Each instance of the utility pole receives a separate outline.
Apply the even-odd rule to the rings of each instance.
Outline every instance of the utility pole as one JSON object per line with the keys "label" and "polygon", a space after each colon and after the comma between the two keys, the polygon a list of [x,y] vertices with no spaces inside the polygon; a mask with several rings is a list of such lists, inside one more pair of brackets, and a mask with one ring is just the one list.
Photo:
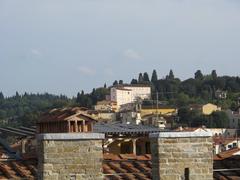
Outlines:
{"label": "utility pole", "polygon": [[157,112],[157,123],[159,119],[158,114],[158,90],[156,95],[157,101],[157,106],[156,104]]}

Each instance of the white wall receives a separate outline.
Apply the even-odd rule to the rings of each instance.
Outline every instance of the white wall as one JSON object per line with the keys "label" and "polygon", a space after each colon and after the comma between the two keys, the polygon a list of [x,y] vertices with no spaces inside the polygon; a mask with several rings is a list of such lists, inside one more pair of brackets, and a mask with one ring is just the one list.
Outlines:
{"label": "white wall", "polygon": [[111,90],[111,101],[116,101],[118,106],[129,103],[134,102],[138,97],[142,99],[149,99],[151,96],[151,88],[149,87],[142,86],[137,87],[133,86],[122,86],[121,89],[116,87],[112,87]]}

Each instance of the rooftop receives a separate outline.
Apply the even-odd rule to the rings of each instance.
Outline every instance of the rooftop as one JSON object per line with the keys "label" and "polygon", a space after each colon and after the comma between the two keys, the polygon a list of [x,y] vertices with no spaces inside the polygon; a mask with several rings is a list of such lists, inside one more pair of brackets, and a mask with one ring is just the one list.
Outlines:
{"label": "rooftop", "polygon": [[43,114],[42,115],[38,121],[38,123],[42,122],[63,121],[73,121],[78,120],[76,121],[81,121],[83,117],[89,119],[89,120],[93,120],[95,121],[89,114],[88,116],[87,110],[86,108],[76,107],[72,108],[71,107],[67,108],[57,109],[52,109],[52,110],[47,112]]}
{"label": "rooftop", "polygon": [[[163,131],[158,128],[153,126],[141,125],[130,124],[114,123],[109,123],[99,122],[93,125],[93,132],[96,133],[103,133],[106,135],[131,135],[147,135],[151,133]],[[24,127],[20,126],[22,127],[11,129],[11,128],[11,127],[0,128],[0,132],[13,134],[21,137],[30,136],[34,136],[36,133],[36,126],[29,127],[29,128]],[[10,132],[9,129],[10,129],[12,130]],[[24,133],[23,131],[24,129]]]}
{"label": "rooftop", "polygon": [[148,88],[152,87],[148,84],[121,84],[119,85],[119,84],[111,87],[150,87]]}

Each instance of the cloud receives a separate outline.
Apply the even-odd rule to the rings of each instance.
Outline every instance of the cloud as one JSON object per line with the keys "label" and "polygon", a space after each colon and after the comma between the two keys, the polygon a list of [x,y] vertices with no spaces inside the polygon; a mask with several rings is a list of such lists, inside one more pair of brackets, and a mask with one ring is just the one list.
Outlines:
{"label": "cloud", "polygon": [[91,76],[95,74],[95,70],[85,66],[79,66],[77,69],[81,74]]}
{"label": "cloud", "polygon": [[140,60],[143,58],[138,52],[132,49],[128,49],[124,51],[124,55],[127,59]]}
{"label": "cloud", "polygon": [[42,54],[42,52],[38,49],[31,49],[31,54],[35,56],[41,56]]}

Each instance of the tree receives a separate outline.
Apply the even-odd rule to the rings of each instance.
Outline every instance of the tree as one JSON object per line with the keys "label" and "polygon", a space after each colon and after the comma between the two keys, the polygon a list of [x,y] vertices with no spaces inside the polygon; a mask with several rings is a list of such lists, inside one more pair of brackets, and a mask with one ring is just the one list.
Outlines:
{"label": "tree", "polygon": [[183,93],[182,91],[181,93],[177,94],[177,98],[176,103],[179,107],[185,106],[189,103],[190,99],[188,95]]}
{"label": "tree", "polygon": [[154,83],[158,80],[158,78],[156,70],[154,69],[152,73],[151,82]]}
{"label": "tree", "polygon": [[138,84],[138,83],[137,79],[132,79],[131,84]]}
{"label": "tree", "polygon": [[192,78],[190,79],[188,79],[182,82],[181,81],[180,90],[182,91],[186,94],[190,96],[191,97],[197,96],[197,90],[196,81]]}
{"label": "tree", "polygon": [[6,116],[6,111],[0,109],[0,119],[4,119]]}
{"label": "tree", "polygon": [[80,93],[77,94],[76,103],[80,106],[89,108],[91,107],[93,103],[93,99],[90,97],[92,96],[94,96],[96,91],[94,88],[91,94],[91,96],[89,94],[86,94],[86,95],[83,93],[80,94]]}
{"label": "tree", "polygon": [[110,92],[109,93],[109,89],[105,88],[96,88],[98,89],[94,89],[94,91],[90,94],[89,98],[90,98],[93,105],[94,105],[98,102],[96,101],[101,101],[105,99],[106,98],[106,94],[107,96]]}
{"label": "tree", "polygon": [[[81,93],[80,95],[79,91],[77,94],[76,103],[81,104],[81,98],[84,94]],[[82,90],[82,92],[83,92],[83,91]]]}
{"label": "tree", "polygon": [[118,85],[118,81],[116,79],[113,83],[113,87],[114,86]]}
{"label": "tree", "polygon": [[213,80],[217,79],[217,75],[216,70],[212,70],[211,75]]}
{"label": "tree", "polygon": [[143,81],[143,77],[142,73],[139,73],[138,82],[139,83],[143,83],[144,79]]}
{"label": "tree", "polygon": [[229,119],[227,115],[224,111],[215,111],[217,112],[213,112],[211,115],[209,125],[210,128],[227,128],[228,126]]}
{"label": "tree", "polygon": [[84,91],[82,89],[81,94],[82,95],[84,95]]}
{"label": "tree", "polygon": [[16,91],[15,97],[18,98],[20,98],[20,96],[18,92]]}
{"label": "tree", "polygon": [[106,82],[104,85],[104,88],[107,88]]}
{"label": "tree", "polygon": [[146,71],[143,75],[143,81],[145,82],[149,82],[149,80],[150,82],[149,77],[147,72]]}
{"label": "tree", "polygon": [[195,79],[200,80],[204,79],[203,78],[203,75],[201,71],[202,70],[197,70],[195,73]]}
{"label": "tree", "polygon": [[178,112],[179,120],[179,122],[183,124],[188,126],[189,127],[199,127],[201,125],[205,124],[206,120],[206,118],[200,114],[201,113],[197,110],[191,110],[187,107],[182,107],[184,108],[180,108]]}
{"label": "tree", "polygon": [[119,85],[122,85],[123,84],[123,80],[119,80]]}
{"label": "tree", "polygon": [[0,92],[0,100],[3,100],[4,98],[4,96],[2,92]]}
{"label": "tree", "polygon": [[174,75],[172,70],[171,68],[168,76],[167,75],[168,79],[173,80],[174,79]]}

